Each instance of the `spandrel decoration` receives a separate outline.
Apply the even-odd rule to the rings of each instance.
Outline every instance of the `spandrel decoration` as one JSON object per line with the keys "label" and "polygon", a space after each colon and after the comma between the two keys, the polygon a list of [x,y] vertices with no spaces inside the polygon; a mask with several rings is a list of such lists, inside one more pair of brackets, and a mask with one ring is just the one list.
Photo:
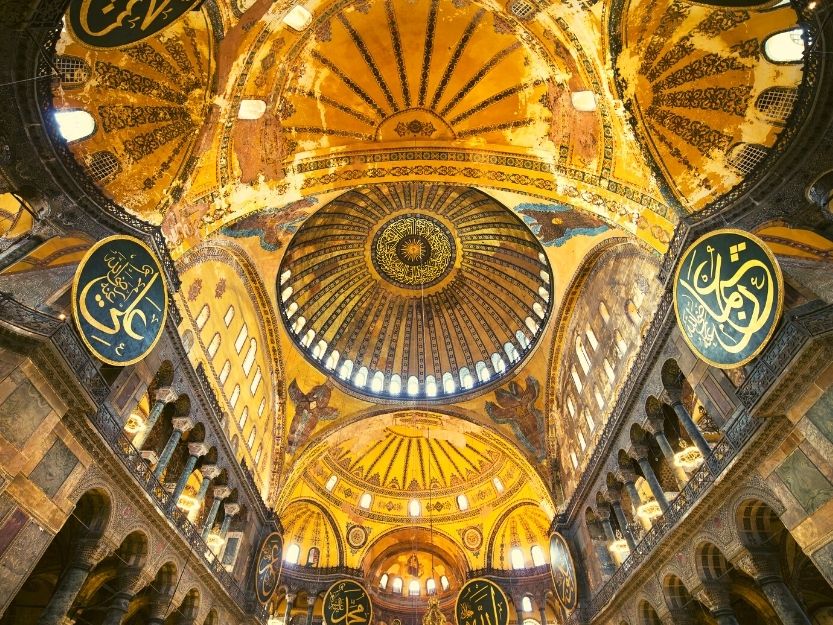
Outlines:
{"label": "spandrel decoration", "polygon": [[160,338],[166,319],[168,300],[167,288],[159,261],[145,244],[135,238],[118,235],[101,240],[89,250],[79,265],[73,282],[72,301],[73,318],[84,343],[97,358],[106,363],[117,366],[130,365],[144,358]]}
{"label": "spandrel decoration", "polygon": [[550,555],[551,569],[556,597],[567,611],[571,611],[576,607],[577,599],[577,582],[574,564],[567,544],[563,536],[555,531],[550,538]]}
{"label": "spandrel decoration", "polygon": [[72,0],[68,12],[68,22],[74,37],[84,44],[94,48],[115,48],[134,44],[159,32],[180,18],[188,11],[200,4],[204,0]]}
{"label": "spandrel decoration", "polygon": [[278,586],[282,564],[283,550],[283,538],[278,532],[273,532],[263,540],[256,562],[255,580],[255,590],[258,601],[264,605],[268,603]]}
{"label": "spandrel decoration", "polygon": [[508,602],[501,588],[487,579],[477,578],[466,583],[460,591],[455,606],[456,621],[458,625],[508,625]]}
{"label": "spandrel decoration", "polygon": [[323,618],[325,625],[369,625],[372,620],[372,604],[369,596],[363,587],[354,580],[341,580],[331,585],[325,595],[323,605]]}
{"label": "spandrel decoration", "polygon": [[721,368],[736,368],[748,362],[762,351],[773,334],[783,307],[783,277],[777,261],[766,245],[756,237],[746,232],[733,229],[720,229],[701,237],[684,253],[676,273],[673,296],[678,325],[686,342],[699,358],[713,366]]}

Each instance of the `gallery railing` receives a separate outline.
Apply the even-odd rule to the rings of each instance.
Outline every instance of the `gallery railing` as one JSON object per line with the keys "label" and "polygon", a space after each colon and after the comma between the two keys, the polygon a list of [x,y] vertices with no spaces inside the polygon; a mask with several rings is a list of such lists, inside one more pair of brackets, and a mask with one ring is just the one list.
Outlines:
{"label": "gallery railing", "polygon": [[99,407],[96,412],[87,417],[133,477],[202,562],[242,610],[264,623],[269,616],[262,606],[244,592],[204,541],[199,530],[187,517],[187,513],[180,509],[172,499],[172,495],[154,475],[148,464],[124,433],[123,427],[104,403],[109,393],[109,385],[92,362],[69,324],[50,315],[26,307],[5,294],[0,292],[0,319],[7,328],[22,331],[24,335],[44,337],[60,352],[75,373],[78,379]]}

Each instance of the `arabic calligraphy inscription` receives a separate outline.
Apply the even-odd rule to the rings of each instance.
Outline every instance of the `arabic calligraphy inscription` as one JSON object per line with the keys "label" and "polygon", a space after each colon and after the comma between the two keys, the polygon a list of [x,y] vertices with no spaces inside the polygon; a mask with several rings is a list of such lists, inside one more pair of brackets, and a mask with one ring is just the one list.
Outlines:
{"label": "arabic calligraphy inscription", "polygon": [[455,606],[455,613],[457,625],[508,625],[508,602],[501,588],[487,579],[477,578],[466,583],[460,591]]}
{"label": "arabic calligraphy inscription", "polygon": [[560,533],[554,532],[550,538],[550,555],[551,569],[556,596],[566,610],[571,611],[576,607],[577,595],[577,582],[574,564],[566,541]]}
{"label": "arabic calligraphy inscription", "polygon": [[272,532],[263,542],[256,563],[257,568],[255,578],[255,590],[259,602],[264,605],[268,603],[278,586],[282,563],[283,549],[283,540],[279,532]]}
{"label": "arabic calligraphy inscription", "polygon": [[97,358],[108,364],[123,366],[138,362],[153,348],[160,337],[166,319],[168,299],[166,284],[159,262],[145,244],[135,238],[118,235],[104,239],[91,248],[80,263],[73,282],[72,303],[73,317],[84,342]]}
{"label": "arabic calligraphy inscription", "polygon": [[372,604],[370,598],[364,588],[358,583],[352,580],[341,580],[331,585],[324,597],[323,616],[325,625],[368,625],[372,619]]}
{"label": "arabic calligraphy inscription", "polygon": [[722,229],[710,233],[697,240],[684,254],[678,267],[674,285],[674,301],[678,325],[689,347],[705,362],[720,368],[733,368],[743,365],[761,352],[774,332],[783,305],[783,280],[780,268],[774,256],[762,241],[747,232],[731,229]]}

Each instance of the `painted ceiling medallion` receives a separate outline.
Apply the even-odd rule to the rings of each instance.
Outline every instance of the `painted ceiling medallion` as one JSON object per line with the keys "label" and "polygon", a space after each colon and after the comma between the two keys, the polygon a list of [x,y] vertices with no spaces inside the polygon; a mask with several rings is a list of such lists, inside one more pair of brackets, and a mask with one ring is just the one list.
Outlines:
{"label": "painted ceiling medallion", "polygon": [[296,345],[317,368],[356,392],[376,398],[442,400],[481,389],[507,376],[534,347],[550,314],[552,298],[552,272],[540,243],[517,215],[481,191],[467,187],[414,182],[360,187],[340,195],[308,218],[293,237],[280,264],[278,291],[281,315]]}
{"label": "painted ceiling medallion", "polygon": [[371,249],[371,258],[380,275],[396,285],[407,288],[421,288],[432,286],[445,277],[453,266],[456,253],[456,248],[451,233],[441,222],[426,215],[405,215],[395,217],[382,226],[375,236]]}

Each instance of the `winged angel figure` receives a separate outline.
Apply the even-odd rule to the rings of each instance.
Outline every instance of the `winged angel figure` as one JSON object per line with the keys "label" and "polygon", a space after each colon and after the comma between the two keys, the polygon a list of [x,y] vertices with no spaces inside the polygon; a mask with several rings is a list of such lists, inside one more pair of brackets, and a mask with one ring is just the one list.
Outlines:
{"label": "winged angel figure", "polygon": [[292,454],[300,447],[305,444],[321,418],[327,420],[335,418],[339,412],[336,408],[328,406],[332,390],[329,384],[325,383],[312,388],[310,392],[305,394],[297,384],[297,380],[293,380],[288,387],[289,397],[295,407],[295,414],[291,424],[288,436],[288,453]]}
{"label": "winged angel figure", "polygon": [[526,382],[526,389],[514,380],[505,387],[495,391],[496,403],[490,401],[485,403],[486,412],[497,424],[509,424],[522,443],[538,458],[543,458],[545,454],[544,435],[544,417],[542,411],[534,406],[540,394],[540,384],[534,377],[528,376]]}

